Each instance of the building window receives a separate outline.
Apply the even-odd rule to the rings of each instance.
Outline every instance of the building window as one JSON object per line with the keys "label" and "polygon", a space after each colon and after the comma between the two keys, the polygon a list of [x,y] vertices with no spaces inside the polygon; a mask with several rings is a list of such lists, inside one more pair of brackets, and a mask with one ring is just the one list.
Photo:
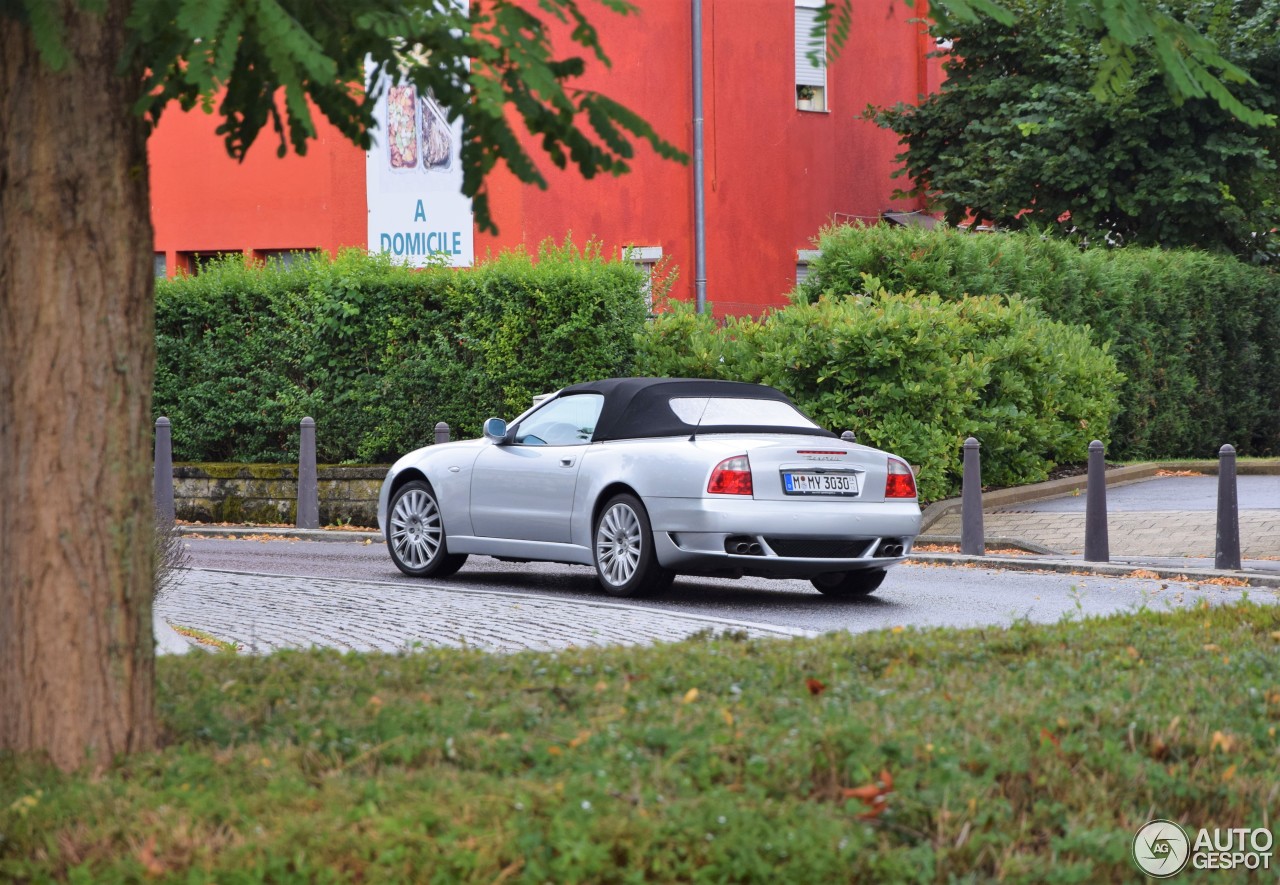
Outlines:
{"label": "building window", "polygon": [[319,250],[307,248],[290,249],[255,250],[254,257],[266,264],[277,263],[286,269],[292,268],[297,264],[305,263],[316,256]]}
{"label": "building window", "polygon": [[653,313],[653,297],[652,286],[655,269],[663,256],[662,246],[648,246],[642,247],[632,246],[627,249],[627,258],[639,269],[645,274],[644,292],[646,307],[649,313]]}
{"label": "building window", "polygon": [[192,274],[198,274],[212,263],[231,257],[243,259],[243,252],[237,251],[229,251],[211,250],[209,251],[186,251],[177,253],[178,267],[185,272]]}
{"label": "building window", "polygon": [[828,111],[827,92],[825,36],[822,45],[815,45],[812,35],[823,0],[795,0],[795,37],[794,41],[796,106],[798,110],[813,111]]}
{"label": "building window", "polygon": [[157,279],[163,279],[167,277],[167,266],[165,253],[158,252],[154,254],[154,277]]}
{"label": "building window", "polygon": [[810,263],[818,258],[821,254],[820,250],[797,250],[796,255],[796,283],[797,287],[801,285],[807,277]]}

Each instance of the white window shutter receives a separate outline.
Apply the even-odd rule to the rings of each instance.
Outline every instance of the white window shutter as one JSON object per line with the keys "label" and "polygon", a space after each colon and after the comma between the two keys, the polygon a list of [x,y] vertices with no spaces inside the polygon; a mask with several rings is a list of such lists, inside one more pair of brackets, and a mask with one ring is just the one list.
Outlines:
{"label": "white window shutter", "polygon": [[795,13],[795,84],[800,85],[808,85],[818,87],[825,87],[825,45],[820,52],[820,57],[823,63],[821,67],[815,67],[809,57],[812,39],[812,32],[817,20],[818,9],[796,6]]}

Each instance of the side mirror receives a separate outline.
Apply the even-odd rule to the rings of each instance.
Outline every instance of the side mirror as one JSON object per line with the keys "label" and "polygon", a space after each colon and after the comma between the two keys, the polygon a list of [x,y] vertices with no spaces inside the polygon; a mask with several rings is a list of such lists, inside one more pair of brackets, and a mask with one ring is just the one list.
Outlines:
{"label": "side mirror", "polygon": [[483,434],[485,438],[499,444],[505,441],[508,430],[506,422],[502,418],[492,417],[483,422]]}

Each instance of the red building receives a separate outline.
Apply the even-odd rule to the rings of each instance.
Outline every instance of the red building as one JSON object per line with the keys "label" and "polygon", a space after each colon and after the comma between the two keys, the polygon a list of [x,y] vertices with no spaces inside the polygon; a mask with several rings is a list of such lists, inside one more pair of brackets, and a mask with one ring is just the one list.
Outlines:
{"label": "red building", "polygon": [[[783,303],[820,228],[828,223],[920,208],[914,201],[894,200],[897,136],[860,117],[865,107],[914,100],[939,84],[939,65],[926,56],[935,47],[918,18],[925,12],[923,0],[909,8],[902,0],[856,0],[851,42],[823,69],[808,62],[809,23],[820,0],[641,0],[641,14],[623,17],[598,7],[593,17],[613,67],[593,66],[583,83],[623,102],[649,120],[665,138],[694,154],[692,3],[701,3],[702,35],[706,297],[718,314],[754,312]],[[227,158],[213,116],[173,108],[149,141],[157,272],[172,274],[200,257],[240,251],[264,258],[293,251],[369,246],[369,195],[366,183],[366,155],[324,122],[306,156],[278,159],[270,134],[263,135],[242,164]],[[520,184],[501,168],[489,182],[498,235],[475,235],[475,257],[522,243],[532,248],[545,239],[601,240],[607,250],[634,247],[633,257],[646,261],[667,256],[680,271],[675,296],[695,299],[695,168],[663,160],[640,144],[629,175],[589,180],[541,163],[551,185],[546,191]]]}

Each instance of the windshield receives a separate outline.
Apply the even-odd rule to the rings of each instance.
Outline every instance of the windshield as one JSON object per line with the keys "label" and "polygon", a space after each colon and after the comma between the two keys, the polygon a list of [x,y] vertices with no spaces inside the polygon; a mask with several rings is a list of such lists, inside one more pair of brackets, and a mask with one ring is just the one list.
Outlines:
{"label": "windshield", "polygon": [[519,424],[514,441],[519,445],[583,445],[590,441],[603,405],[603,396],[598,394],[579,394],[555,399],[540,408]]}

